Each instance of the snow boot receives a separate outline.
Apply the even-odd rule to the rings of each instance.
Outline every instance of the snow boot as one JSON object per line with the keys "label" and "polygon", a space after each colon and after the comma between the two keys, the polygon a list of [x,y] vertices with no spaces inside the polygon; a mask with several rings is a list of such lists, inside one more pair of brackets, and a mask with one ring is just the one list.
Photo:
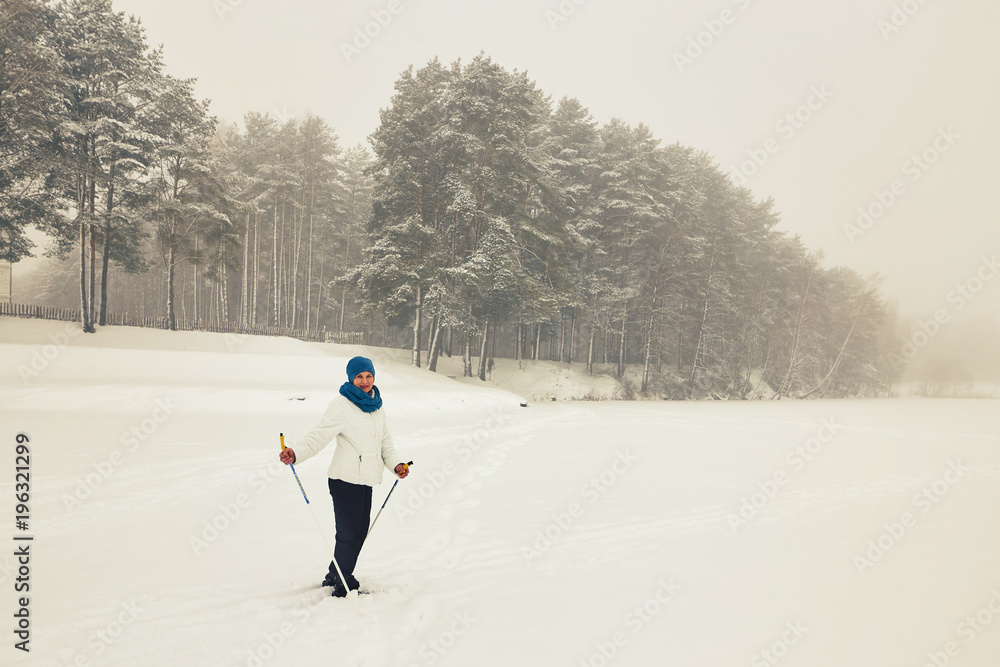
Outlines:
{"label": "snow boot", "polygon": [[328,575],[321,585],[326,586],[332,586],[333,590],[331,594],[334,597],[346,597],[349,588],[351,590],[358,590],[360,585],[356,578],[352,576],[348,576],[348,587],[344,586],[337,575],[332,576]]}

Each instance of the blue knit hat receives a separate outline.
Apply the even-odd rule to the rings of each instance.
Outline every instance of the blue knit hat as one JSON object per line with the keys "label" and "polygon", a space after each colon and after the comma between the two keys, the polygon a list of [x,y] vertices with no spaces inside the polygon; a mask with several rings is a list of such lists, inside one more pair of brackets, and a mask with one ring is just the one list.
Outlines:
{"label": "blue knit hat", "polygon": [[371,360],[362,356],[356,356],[349,360],[346,370],[348,378],[348,382],[353,382],[354,378],[359,374],[366,371],[371,373],[374,377],[375,371],[374,366]]}

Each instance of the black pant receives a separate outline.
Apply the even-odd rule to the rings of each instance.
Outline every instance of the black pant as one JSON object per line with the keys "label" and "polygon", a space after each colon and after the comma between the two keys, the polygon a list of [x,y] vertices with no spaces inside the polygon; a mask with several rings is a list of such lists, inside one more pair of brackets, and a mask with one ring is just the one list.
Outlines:
{"label": "black pant", "polygon": [[[358,588],[358,583],[353,574],[359,554],[367,534],[371,514],[372,496],[372,486],[353,484],[337,479],[329,479],[328,483],[334,507],[336,527],[336,543],[334,555],[346,579],[345,588],[354,589]],[[327,578],[331,581],[338,581],[336,567],[331,560]]]}

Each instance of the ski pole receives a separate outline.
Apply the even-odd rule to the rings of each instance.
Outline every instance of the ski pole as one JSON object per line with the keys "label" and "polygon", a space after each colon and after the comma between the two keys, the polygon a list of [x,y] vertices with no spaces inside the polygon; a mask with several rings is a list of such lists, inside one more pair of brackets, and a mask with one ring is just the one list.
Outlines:
{"label": "ski pole", "polygon": [[[348,588],[347,581],[336,559],[334,548],[331,546],[315,512],[310,504],[300,481],[294,470],[293,464],[289,464],[292,469],[293,473],[305,500],[310,509],[310,513],[327,547],[331,554],[331,558],[341,582],[348,591],[348,596],[356,601],[357,595],[357,591]],[[286,450],[283,433],[280,433],[280,439],[282,451]],[[358,616],[362,615],[355,601],[354,608]]]}
{"label": "ski pole", "polygon": [[[395,482],[386,497],[383,503],[371,525],[366,535],[366,539],[371,532],[374,526],[387,503],[389,498],[400,480],[397,478]],[[413,465],[413,461],[407,462],[409,463],[404,463],[404,469],[408,469],[409,467]]]}
{"label": "ski pole", "polygon": [[[305,500],[308,505],[309,501],[301,482],[297,475],[297,473],[294,468],[294,464],[290,464],[291,469]],[[283,452],[286,448],[284,441],[283,433],[280,434],[281,449]]]}

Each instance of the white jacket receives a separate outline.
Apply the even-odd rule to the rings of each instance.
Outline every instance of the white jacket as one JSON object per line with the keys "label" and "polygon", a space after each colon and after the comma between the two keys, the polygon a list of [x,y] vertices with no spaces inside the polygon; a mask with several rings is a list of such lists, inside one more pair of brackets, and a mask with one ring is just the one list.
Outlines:
{"label": "white jacket", "polygon": [[297,463],[303,462],[316,455],[335,439],[336,445],[328,473],[328,477],[356,484],[375,486],[381,483],[383,466],[391,471],[401,462],[388,430],[383,408],[367,414],[342,395],[338,395],[331,401],[318,425],[293,447]]}

